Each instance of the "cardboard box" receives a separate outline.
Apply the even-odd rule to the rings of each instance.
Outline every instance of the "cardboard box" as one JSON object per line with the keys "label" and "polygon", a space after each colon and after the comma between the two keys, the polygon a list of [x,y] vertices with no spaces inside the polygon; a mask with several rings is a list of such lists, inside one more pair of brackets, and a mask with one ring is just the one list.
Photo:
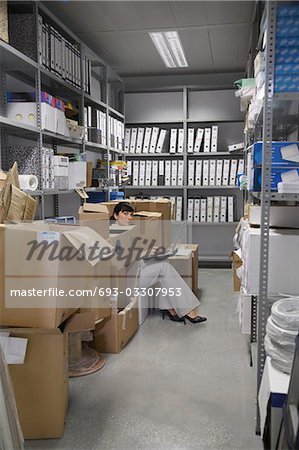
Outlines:
{"label": "cardboard box", "polygon": [[8,176],[0,193],[0,223],[7,221],[15,221],[32,220],[34,219],[37,205],[37,200],[32,197],[28,194],[22,191],[10,181]]}
{"label": "cardboard box", "polygon": [[192,254],[192,290],[196,296],[198,293],[198,251],[199,247],[198,244],[179,244],[176,246],[180,248],[180,247],[191,250]]}
{"label": "cardboard box", "polygon": [[241,285],[241,281],[236,272],[239,267],[243,264],[243,262],[238,253],[239,252],[234,251],[230,253],[230,258],[232,262],[232,266],[233,282],[234,291],[240,291]]}
{"label": "cardboard box", "polygon": [[94,333],[94,340],[92,346],[97,351],[105,353],[119,353],[127,344],[137,331],[139,326],[138,321],[138,311],[137,298],[133,298],[124,310],[118,311],[115,306],[112,308],[111,319],[96,325]]}
{"label": "cardboard box", "polygon": [[192,290],[192,252],[190,248],[190,253],[187,255],[182,256],[180,255],[176,255],[168,258],[167,261],[173,266],[188,285]]}
{"label": "cardboard box", "polygon": [[86,186],[86,162],[84,161],[73,161],[69,163],[69,189],[73,189],[82,188]]}
{"label": "cardboard box", "polygon": [[[278,192],[278,183],[283,182],[288,182],[299,181],[299,165],[297,168],[277,167],[272,167],[271,174],[271,191]],[[249,180],[249,190],[258,192],[261,191],[262,179],[262,168],[254,168],[250,171]]]}
{"label": "cardboard box", "polygon": [[[299,142],[272,142],[271,153],[271,165],[281,167],[299,167]],[[262,165],[263,149],[263,142],[256,142],[251,146],[252,166],[257,167]]]}
{"label": "cardboard box", "polygon": [[79,207],[78,214],[78,220],[80,225],[89,227],[101,235],[104,239],[108,239],[109,235],[109,221],[110,217],[108,208],[101,203],[85,203]]}
{"label": "cardboard box", "polygon": [[[51,224],[39,223],[0,226],[0,324],[11,326],[51,328],[57,327],[61,323],[83,304],[88,293],[81,296],[70,296],[60,295],[58,291],[63,290],[68,293],[70,289],[76,290],[89,289],[94,276],[94,268],[100,259],[90,259],[88,250],[98,243],[100,248],[105,247],[112,249],[111,245],[98,234],[89,228]],[[42,291],[42,295],[33,295],[33,289]],[[18,253],[17,261],[11,249],[17,249]],[[79,252],[83,245],[85,255]],[[31,295],[26,294],[25,290],[31,291]],[[19,291],[11,293],[11,289]]]}
{"label": "cardboard box", "polygon": [[5,173],[0,171],[0,191],[2,190],[5,184],[6,179],[6,175]]}
{"label": "cardboard box", "polygon": [[90,187],[92,184],[92,162],[88,161],[87,163],[86,161],[86,187]]}
{"label": "cardboard box", "polygon": [[[296,206],[270,206],[270,227],[277,228],[299,228],[299,208]],[[260,226],[261,212],[261,207],[258,205],[248,205],[248,216],[250,225],[255,226]]]}

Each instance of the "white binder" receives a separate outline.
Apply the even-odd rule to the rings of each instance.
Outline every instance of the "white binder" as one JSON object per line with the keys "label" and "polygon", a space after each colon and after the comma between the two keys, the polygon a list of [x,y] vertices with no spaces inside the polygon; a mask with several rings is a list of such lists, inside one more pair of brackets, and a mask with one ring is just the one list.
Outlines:
{"label": "white binder", "polygon": [[178,141],[177,152],[179,153],[183,153],[184,151],[184,129],[182,128],[178,130]]}
{"label": "white binder", "polygon": [[233,196],[229,196],[227,197],[228,203],[227,207],[228,213],[228,222],[233,222],[234,220],[234,200]]}
{"label": "white binder", "polygon": [[187,221],[189,222],[193,222],[193,214],[194,204],[194,200],[193,198],[189,198],[188,201],[188,206]]}
{"label": "white binder", "polygon": [[170,160],[166,160],[165,163],[165,186],[170,186],[171,184],[171,165],[172,161]]}
{"label": "white binder", "polygon": [[149,153],[155,153],[156,151],[156,147],[158,138],[159,128],[157,127],[153,127],[152,130],[152,132],[150,144]]}
{"label": "white binder", "polygon": [[208,186],[209,184],[209,160],[203,160],[203,170],[202,185],[204,186]]}
{"label": "white binder", "polygon": [[130,148],[130,153],[135,153],[137,137],[137,128],[132,128],[131,131]]}
{"label": "white binder", "polygon": [[170,136],[170,153],[176,153],[177,139],[177,134],[178,130],[176,129],[171,129]]}
{"label": "white binder", "polygon": [[145,185],[145,173],[146,161],[142,160],[141,162],[140,160],[139,173],[139,180],[138,185],[141,186]]}
{"label": "white binder", "polygon": [[204,129],[200,128],[198,128],[196,134],[194,149],[194,153],[199,153],[200,151],[203,138],[204,134]]}
{"label": "white binder", "polygon": [[194,186],[194,180],[195,164],[195,160],[189,160],[188,163],[188,186]]}
{"label": "white binder", "polygon": [[222,184],[222,180],[223,164],[223,160],[221,159],[222,160],[217,160],[216,167],[216,185],[221,186]]}
{"label": "white binder", "polygon": [[219,196],[215,196],[214,199],[213,216],[213,222],[219,222],[220,220],[220,198]]}
{"label": "white binder", "polygon": [[188,153],[193,153],[194,149],[194,128],[189,128],[188,131],[188,143],[187,150],[188,148]]}
{"label": "white binder", "polygon": [[239,159],[238,162],[238,164],[237,175],[241,175],[244,174],[244,161],[243,159]]}
{"label": "white binder", "polygon": [[223,186],[227,186],[229,182],[229,174],[230,164],[230,160],[226,159],[224,160],[223,161],[223,171],[222,184]]}
{"label": "white binder", "polygon": [[205,128],[204,139],[204,152],[210,152],[210,147],[211,133],[211,129],[209,128]]}
{"label": "white binder", "polygon": [[212,196],[208,196],[207,199],[207,222],[213,222],[213,198]]}
{"label": "white binder", "polygon": [[215,159],[211,159],[209,162],[209,184],[210,186],[214,186],[215,185],[216,171],[216,161]]}
{"label": "white binder", "polygon": [[159,162],[158,160],[158,185],[160,186],[165,185],[165,175],[164,164],[164,160],[160,160]]}
{"label": "white binder", "polygon": [[133,161],[133,184],[134,186],[138,186],[139,176],[139,161]]}
{"label": "white binder", "polygon": [[171,184],[172,186],[176,186],[177,184],[178,165],[178,161],[177,160],[173,160],[172,162],[171,173]]}
{"label": "white binder", "polygon": [[217,152],[218,136],[218,126],[212,126],[211,139],[211,152]]}
{"label": "white binder", "polygon": [[139,127],[137,132],[136,149],[136,154],[140,154],[142,151],[143,142],[144,132],[144,128],[140,127]]}
{"label": "white binder", "polygon": [[200,221],[202,222],[206,222],[207,220],[207,199],[203,198],[200,201]]}
{"label": "white binder", "polygon": [[236,185],[237,168],[238,160],[236,159],[232,159],[230,165],[230,170],[229,185]]}
{"label": "white binder", "polygon": [[157,143],[156,151],[157,153],[161,153],[164,147],[165,140],[166,138],[166,134],[167,130],[161,129],[160,132],[159,137]]}
{"label": "white binder", "polygon": [[221,196],[220,207],[220,222],[226,222],[227,212],[227,197],[225,196]]}
{"label": "white binder", "polygon": [[179,186],[183,186],[184,178],[184,162],[183,160],[179,160],[178,163],[178,174],[177,185]]}
{"label": "white binder", "polygon": [[127,162],[127,176],[131,176],[132,174],[132,161],[130,160],[128,161]]}
{"label": "white binder", "polygon": [[177,221],[181,221],[182,219],[182,198],[183,197],[179,196],[177,197],[176,198],[176,216],[175,216]]}
{"label": "white binder", "polygon": [[158,184],[158,167],[159,161],[155,161],[155,159],[152,163],[152,184],[153,186],[157,186]]}
{"label": "white binder", "polygon": [[202,186],[202,171],[203,161],[201,160],[197,160],[195,166],[195,186]]}
{"label": "white binder", "polygon": [[195,199],[194,200],[194,222],[199,222],[200,218],[200,200],[201,199],[197,198]]}
{"label": "white binder", "polygon": [[148,127],[146,127],[145,131],[144,142],[143,146],[142,153],[148,153],[149,151],[151,136],[152,128]]}
{"label": "white binder", "polygon": [[147,186],[151,186],[152,182],[152,162],[151,160],[147,160],[146,163],[145,180],[145,185]]}

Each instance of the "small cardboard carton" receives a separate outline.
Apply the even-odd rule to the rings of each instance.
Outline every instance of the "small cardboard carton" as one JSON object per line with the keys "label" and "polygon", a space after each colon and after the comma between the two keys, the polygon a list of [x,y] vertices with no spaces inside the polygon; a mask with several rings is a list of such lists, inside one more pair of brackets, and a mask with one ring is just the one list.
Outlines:
{"label": "small cardboard carton", "polygon": [[109,235],[109,213],[108,208],[101,203],[85,203],[79,207],[78,215],[79,225],[86,226],[91,228],[101,235],[104,239],[108,239]]}
{"label": "small cardboard carton", "polygon": [[94,333],[94,340],[92,345],[98,352],[109,353],[120,353],[137,331],[139,326],[138,323],[138,311],[137,298],[133,298],[125,308],[119,311],[115,304],[113,308],[112,307],[111,317],[110,319],[96,325]]}
{"label": "small cardboard carton", "polygon": [[182,247],[186,249],[189,249],[192,253],[192,290],[196,296],[198,293],[198,244],[179,244],[177,245],[180,249]]}
{"label": "small cardboard carton", "polygon": [[233,283],[234,291],[240,291],[241,285],[241,281],[236,272],[239,267],[243,264],[242,259],[241,260],[239,253],[238,255],[238,251],[234,251],[230,253],[230,258],[232,262],[232,267]]}

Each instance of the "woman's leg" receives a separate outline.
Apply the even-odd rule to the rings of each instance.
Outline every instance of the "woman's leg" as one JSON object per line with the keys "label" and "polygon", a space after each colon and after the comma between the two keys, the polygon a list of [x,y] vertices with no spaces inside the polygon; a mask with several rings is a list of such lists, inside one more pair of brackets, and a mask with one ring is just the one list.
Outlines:
{"label": "woman's leg", "polygon": [[167,295],[160,294],[159,299],[159,305],[160,309],[174,309],[179,317],[184,316],[190,312],[199,305],[199,301],[190,288],[182,278],[178,272],[174,269],[172,265],[165,261],[162,262],[148,263],[141,266],[140,272],[139,285],[142,288],[147,288],[159,282],[163,288],[165,288]]}

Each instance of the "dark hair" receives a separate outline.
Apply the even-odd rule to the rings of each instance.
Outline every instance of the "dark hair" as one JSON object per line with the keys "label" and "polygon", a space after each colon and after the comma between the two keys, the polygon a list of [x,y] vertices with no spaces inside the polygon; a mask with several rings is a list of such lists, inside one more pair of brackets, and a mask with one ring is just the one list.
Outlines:
{"label": "dark hair", "polygon": [[110,220],[115,220],[114,215],[114,214],[118,215],[121,212],[130,212],[134,213],[134,209],[131,205],[130,203],[126,202],[119,202],[119,203],[115,205],[112,216],[111,216]]}

